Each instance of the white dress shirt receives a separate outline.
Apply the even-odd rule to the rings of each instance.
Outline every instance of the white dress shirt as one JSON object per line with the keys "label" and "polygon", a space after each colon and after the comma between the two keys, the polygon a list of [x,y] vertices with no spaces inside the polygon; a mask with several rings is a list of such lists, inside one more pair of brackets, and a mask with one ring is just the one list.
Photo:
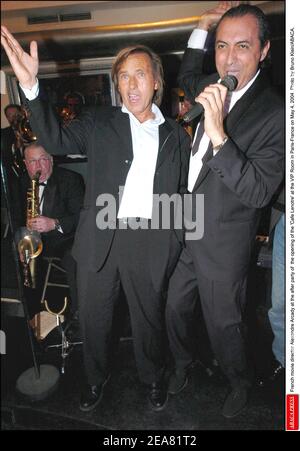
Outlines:
{"label": "white dress shirt", "polygon": [[47,181],[44,181],[45,185],[39,185],[39,206],[40,214],[41,216],[43,211],[44,197],[44,191],[47,184]]}
{"label": "white dress shirt", "polygon": [[24,88],[20,83],[19,85],[22,90],[23,91],[25,96],[29,101],[33,100],[38,97],[39,91],[39,83],[37,78],[35,85],[30,89],[26,88]]}
{"label": "white dress shirt", "polygon": [[118,214],[118,218],[137,217],[151,219],[153,206],[153,183],[157,160],[159,144],[159,125],[165,122],[163,115],[156,105],[152,103],[152,111],[155,115],[155,119],[150,119],[142,123],[123,105],[121,110],[125,114],[129,114],[133,149],[133,160],[127,176]]}

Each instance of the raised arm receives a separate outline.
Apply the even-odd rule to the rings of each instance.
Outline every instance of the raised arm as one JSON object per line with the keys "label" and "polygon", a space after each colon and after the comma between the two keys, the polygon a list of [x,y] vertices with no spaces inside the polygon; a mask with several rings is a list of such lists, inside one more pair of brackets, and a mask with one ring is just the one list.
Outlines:
{"label": "raised arm", "polygon": [[[21,95],[26,108],[29,112],[30,125],[41,144],[45,147],[50,154],[58,154],[63,155],[71,153],[78,153],[85,154],[87,151],[87,139],[91,134],[91,129],[94,123],[94,118],[89,111],[86,114],[84,120],[77,120],[64,129],[53,110],[52,105],[48,102],[43,101],[38,97],[35,88],[28,100],[22,90]],[[5,50],[11,64],[13,70],[22,88],[31,90],[34,86],[38,86],[37,76],[39,67],[37,43],[33,40],[30,44],[30,54],[26,53],[17,41],[5,26],[1,26],[1,43]]]}

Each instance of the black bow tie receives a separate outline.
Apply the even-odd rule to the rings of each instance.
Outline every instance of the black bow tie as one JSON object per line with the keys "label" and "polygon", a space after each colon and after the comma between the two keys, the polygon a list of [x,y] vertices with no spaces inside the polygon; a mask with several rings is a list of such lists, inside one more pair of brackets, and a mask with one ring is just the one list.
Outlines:
{"label": "black bow tie", "polygon": [[41,182],[40,184],[39,182],[39,186],[46,186],[46,183],[45,182]]}

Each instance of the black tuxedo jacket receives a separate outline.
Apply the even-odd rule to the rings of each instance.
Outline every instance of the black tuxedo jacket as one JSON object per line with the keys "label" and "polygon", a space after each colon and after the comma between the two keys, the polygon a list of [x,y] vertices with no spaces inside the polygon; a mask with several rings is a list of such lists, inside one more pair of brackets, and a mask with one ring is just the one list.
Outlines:
{"label": "black tuxedo jacket", "polygon": [[5,167],[9,167],[12,166],[13,162],[12,145],[15,141],[15,134],[12,127],[10,126],[5,128],[1,129],[1,153],[2,161]]}
{"label": "black tuxedo jacket", "polygon": [[[192,192],[204,195],[204,237],[200,240],[190,242],[203,273],[207,278],[223,281],[240,279],[246,274],[260,216],[260,208],[268,204],[283,178],[284,166],[284,107],[281,99],[271,88],[262,71],[251,86],[235,105],[225,119],[224,126],[229,139],[220,151],[202,167]],[[206,78],[202,72],[204,52],[202,50],[186,49],[179,76],[179,83],[189,98],[194,99],[208,84],[216,82],[219,77],[216,73]]]}
{"label": "black tuxedo jacket", "polygon": [[[87,154],[88,158],[87,184],[84,204],[75,238],[73,254],[77,262],[84,261],[85,266],[92,271],[98,271],[103,265],[109,252],[115,231],[116,217],[119,205],[119,189],[124,186],[133,156],[130,122],[129,115],[122,112],[120,108],[114,107],[94,107],[85,111],[79,118],[75,120],[66,128],[61,128],[50,107],[38,98],[27,103],[31,113],[31,125],[38,138],[50,154],[59,154],[78,153]],[[166,122],[159,127],[159,150],[154,180],[153,193],[158,194],[166,194],[183,193],[186,189],[190,143],[189,135],[174,121],[166,118]],[[173,270],[179,255],[183,240],[183,230],[170,230],[150,230],[153,245],[150,264],[152,273],[152,280],[158,290],[162,289],[162,285]],[[96,223],[97,215],[103,207],[99,202],[98,195],[107,194],[116,200],[116,212],[110,219],[111,227],[103,230],[99,229]]]}
{"label": "black tuxedo jacket", "polygon": [[[75,172],[59,167],[53,167],[53,171],[47,182],[47,184],[44,189],[43,198],[43,206],[42,215],[59,220],[63,233],[57,230],[55,230],[42,234],[42,239],[45,250],[44,254],[51,254],[55,256],[62,255],[66,247],[71,246],[79,220],[80,211],[83,204],[84,192],[84,182],[82,176]],[[27,173],[21,178],[23,202],[22,216],[19,221],[20,225],[26,224],[26,203],[27,191],[30,186],[30,180]]]}

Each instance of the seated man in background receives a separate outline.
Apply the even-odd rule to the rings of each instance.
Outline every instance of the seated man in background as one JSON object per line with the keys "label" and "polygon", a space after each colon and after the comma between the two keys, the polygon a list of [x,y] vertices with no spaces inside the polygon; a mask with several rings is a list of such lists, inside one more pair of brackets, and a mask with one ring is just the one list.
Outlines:
{"label": "seated man in background", "polygon": [[[66,271],[72,304],[72,313],[75,313],[78,309],[76,282],[76,264],[70,252],[79,218],[79,214],[84,194],[84,183],[81,175],[72,171],[62,168],[53,166],[53,159],[39,143],[32,143],[25,149],[24,158],[27,172],[21,179],[21,186],[23,199],[21,204],[25,207],[20,213],[17,221],[19,226],[27,223],[27,227],[40,233],[42,238],[43,246],[42,257],[52,256],[61,258],[61,263]],[[26,215],[27,201],[27,192],[30,187],[30,181],[38,171],[40,172],[39,183],[39,203],[40,215],[27,221]],[[41,296],[45,270],[43,261],[39,256],[38,261],[38,279],[35,300],[29,303],[29,311],[32,316],[39,311],[41,306],[37,304]]]}

